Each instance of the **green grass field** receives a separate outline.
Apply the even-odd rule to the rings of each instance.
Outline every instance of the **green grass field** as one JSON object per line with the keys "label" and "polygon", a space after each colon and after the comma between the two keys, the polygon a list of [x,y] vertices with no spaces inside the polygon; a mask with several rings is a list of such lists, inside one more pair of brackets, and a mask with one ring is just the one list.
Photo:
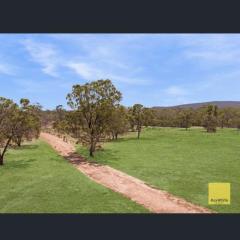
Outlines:
{"label": "green grass field", "polygon": [[106,188],[91,181],[64,159],[58,155],[52,148],[42,141],[37,141],[15,150],[10,150],[7,154],[4,167],[0,167],[0,213],[140,213],[147,212],[147,210],[124,197]]}
{"label": "green grass field", "polygon": [[[206,133],[202,128],[192,128],[189,130],[174,128],[147,128],[143,130],[140,140],[136,139],[136,133],[132,133],[116,141],[112,142],[106,143],[103,150],[97,152],[94,159],[100,163],[109,165],[113,167],[145,181],[148,183],[182,197],[189,201],[212,209],[218,212],[240,212],[240,133],[235,129],[219,129],[217,133],[213,134]],[[231,205],[208,206],[208,182],[227,182],[231,183]],[[78,151],[87,157],[87,150],[79,147]]]}

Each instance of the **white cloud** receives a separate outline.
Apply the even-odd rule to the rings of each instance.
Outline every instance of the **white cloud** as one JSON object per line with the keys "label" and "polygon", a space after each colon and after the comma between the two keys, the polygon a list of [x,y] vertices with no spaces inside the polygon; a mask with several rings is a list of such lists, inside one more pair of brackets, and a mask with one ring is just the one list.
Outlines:
{"label": "white cloud", "polygon": [[52,37],[57,41],[62,40],[64,45],[70,45],[75,48],[75,52],[70,55],[66,52],[58,52],[56,48],[52,45],[38,41],[38,42],[30,38],[25,40],[22,42],[32,59],[34,61],[38,63],[42,66],[42,71],[47,74],[52,76],[57,77],[61,67],[66,67],[74,72],[83,79],[89,81],[99,79],[110,79],[121,84],[136,84],[145,85],[150,83],[149,79],[139,78],[138,76],[143,70],[143,68],[139,66],[135,66],[133,61],[128,60],[128,55],[122,49],[126,47],[129,42],[133,38],[119,36],[119,38],[100,38],[93,35],[79,35],[77,38],[74,34],[74,37],[70,36],[61,36],[61,38],[54,36]]}
{"label": "white cloud", "polygon": [[100,74],[100,72],[93,67],[86,63],[82,62],[70,62],[65,65],[76,72],[75,73],[82,77],[83,79],[88,80],[92,80],[94,78],[98,78]]}
{"label": "white cloud", "polygon": [[187,91],[184,89],[178,86],[171,86],[165,90],[165,93],[169,95],[177,97],[182,96],[183,96],[187,95]]}
{"label": "white cloud", "polygon": [[[107,35],[82,34],[78,35],[51,35],[54,39],[61,40],[61,44],[65,44],[73,46],[76,50],[76,54],[79,50],[80,54],[73,56],[63,63],[63,65],[71,69],[82,78],[86,80],[106,79],[107,78],[111,79],[121,84],[133,84],[148,85],[153,79],[145,79],[144,74],[145,66],[138,63],[139,59],[130,54],[129,51],[137,47],[135,46],[141,43],[139,41],[146,35],[129,35],[125,34],[115,35]],[[140,45],[138,50],[142,52],[142,44]]]}
{"label": "white cloud", "polygon": [[0,63],[0,74],[13,75],[13,71],[12,67],[6,64],[4,64]]}
{"label": "white cloud", "polygon": [[57,71],[56,72],[57,68],[58,59],[56,51],[52,45],[44,43],[34,41],[31,39],[27,39],[23,41],[22,42],[22,43],[30,55],[33,61],[34,61],[42,65],[42,71],[47,74],[54,77],[58,76]]}
{"label": "white cloud", "polygon": [[201,63],[210,66],[215,66],[220,64],[222,65],[231,64],[233,65],[240,62],[240,39],[238,35],[181,35],[180,42],[184,48],[183,53],[184,57],[188,59],[201,61]]}
{"label": "white cloud", "polygon": [[139,85],[147,85],[151,83],[151,79],[145,79],[138,77],[134,77],[127,75],[118,74],[111,70],[110,69],[108,70],[104,68],[100,68],[92,64],[89,64],[85,62],[70,62],[65,65],[71,69],[75,71],[74,72],[84,79],[89,81],[93,80],[102,79],[110,79],[114,82],[119,83]]}

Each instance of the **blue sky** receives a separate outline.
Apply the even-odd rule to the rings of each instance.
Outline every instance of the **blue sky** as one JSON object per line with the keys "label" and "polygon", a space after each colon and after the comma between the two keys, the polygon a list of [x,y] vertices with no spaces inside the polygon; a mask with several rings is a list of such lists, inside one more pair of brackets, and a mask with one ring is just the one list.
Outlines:
{"label": "blue sky", "polygon": [[114,84],[123,94],[122,104],[129,106],[135,103],[141,103],[146,106],[168,106],[187,103],[217,100],[240,100],[240,34],[235,34],[0,34],[0,96],[8,97],[16,101],[23,97],[27,97],[34,103],[38,102],[45,108],[51,109],[60,104],[66,106],[65,96],[71,91],[72,84],[83,84],[87,81],[110,78]]}

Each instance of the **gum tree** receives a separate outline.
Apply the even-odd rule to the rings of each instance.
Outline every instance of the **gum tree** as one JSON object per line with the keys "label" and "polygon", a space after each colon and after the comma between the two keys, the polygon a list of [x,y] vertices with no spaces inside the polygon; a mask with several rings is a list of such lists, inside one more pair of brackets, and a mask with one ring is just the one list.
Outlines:
{"label": "gum tree", "polygon": [[215,105],[208,105],[206,110],[205,115],[203,119],[203,127],[205,127],[207,131],[207,132],[211,133],[212,132],[216,132],[218,121],[217,117],[218,113],[218,107]]}
{"label": "gum tree", "polygon": [[127,111],[124,106],[119,105],[114,108],[113,107],[112,113],[109,120],[109,133],[112,137],[112,139],[118,139],[118,135],[127,132],[129,128],[129,124],[127,116]]}
{"label": "gum tree", "polygon": [[187,131],[192,125],[193,117],[193,113],[191,109],[181,109],[179,113],[178,120],[179,118],[179,124],[181,128],[185,128]]}
{"label": "gum tree", "polygon": [[108,127],[108,124],[111,117],[112,109],[120,102],[121,98],[121,94],[115,87],[110,80],[99,80],[84,84],[85,85],[74,85],[72,88],[72,92],[67,95],[67,102],[70,107],[74,110],[79,112],[83,121],[81,128],[84,133],[84,138],[82,138],[82,142],[88,146],[90,156],[93,156],[96,148],[96,145],[104,135]]}
{"label": "gum tree", "polygon": [[23,140],[23,139],[32,140],[32,138],[38,138],[40,131],[41,124],[40,121],[40,110],[41,110],[39,105],[31,105],[29,100],[24,98],[20,100],[20,104],[19,109],[17,113],[18,124],[14,134],[13,141],[20,147]]}
{"label": "gum tree", "polygon": [[144,119],[144,110],[143,105],[139,104],[134,104],[132,108],[130,110],[132,118],[133,121],[136,126],[137,131],[138,133],[137,137],[139,140],[140,136],[140,135]]}
{"label": "gum tree", "polygon": [[19,106],[11,100],[6,98],[0,97],[0,165],[3,165],[5,155],[10,144],[15,143],[20,146],[22,141],[24,137],[29,140],[34,137],[38,137],[40,130],[40,121],[39,112],[40,110],[39,105],[30,105],[30,101],[27,99],[21,99]]}
{"label": "gum tree", "polygon": [[13,138],[17,128],[19,126],[18,117],[18,112],[19,110],[17,104],[15,104],[12,100],[1,97],[0,98],[0,165],[3,165],[4,161],[4,157],[7,150]]}

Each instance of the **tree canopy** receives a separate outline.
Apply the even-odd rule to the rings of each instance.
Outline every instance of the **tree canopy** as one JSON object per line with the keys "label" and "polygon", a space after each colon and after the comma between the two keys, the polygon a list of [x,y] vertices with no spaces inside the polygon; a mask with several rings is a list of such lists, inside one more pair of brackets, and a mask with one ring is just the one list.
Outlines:
{"label": "tree canopy", "polygon": [[108,124],[111,120],[112,113],[114,108],[118,105],[121,99],[122,95],[115,87],[110,80],[99,80],[84,84],[85,85],[73,85],[72,92],[67,95],[68,105],[74,110],[79,112],[83,121],[81,128],[85,134],[83,138],[82,137],[82,142],[88,146],[89,150],[90,156],[92,156],[96,149],[96,145],[104,135],[108,128]]}
{"label": "tree canopy", "polygon": [[6,98],[0,97],[0,165],[3,165],[4,156],[11,142],[16,144],[20,147],[23,138],[30,140],[35,137],[38,138],[40,131],[40,121],[39,112],[40,110],[38,105],[30,105],[30,101],[27,99],[20,99],[20,105],[15,103],[11,100]]}

